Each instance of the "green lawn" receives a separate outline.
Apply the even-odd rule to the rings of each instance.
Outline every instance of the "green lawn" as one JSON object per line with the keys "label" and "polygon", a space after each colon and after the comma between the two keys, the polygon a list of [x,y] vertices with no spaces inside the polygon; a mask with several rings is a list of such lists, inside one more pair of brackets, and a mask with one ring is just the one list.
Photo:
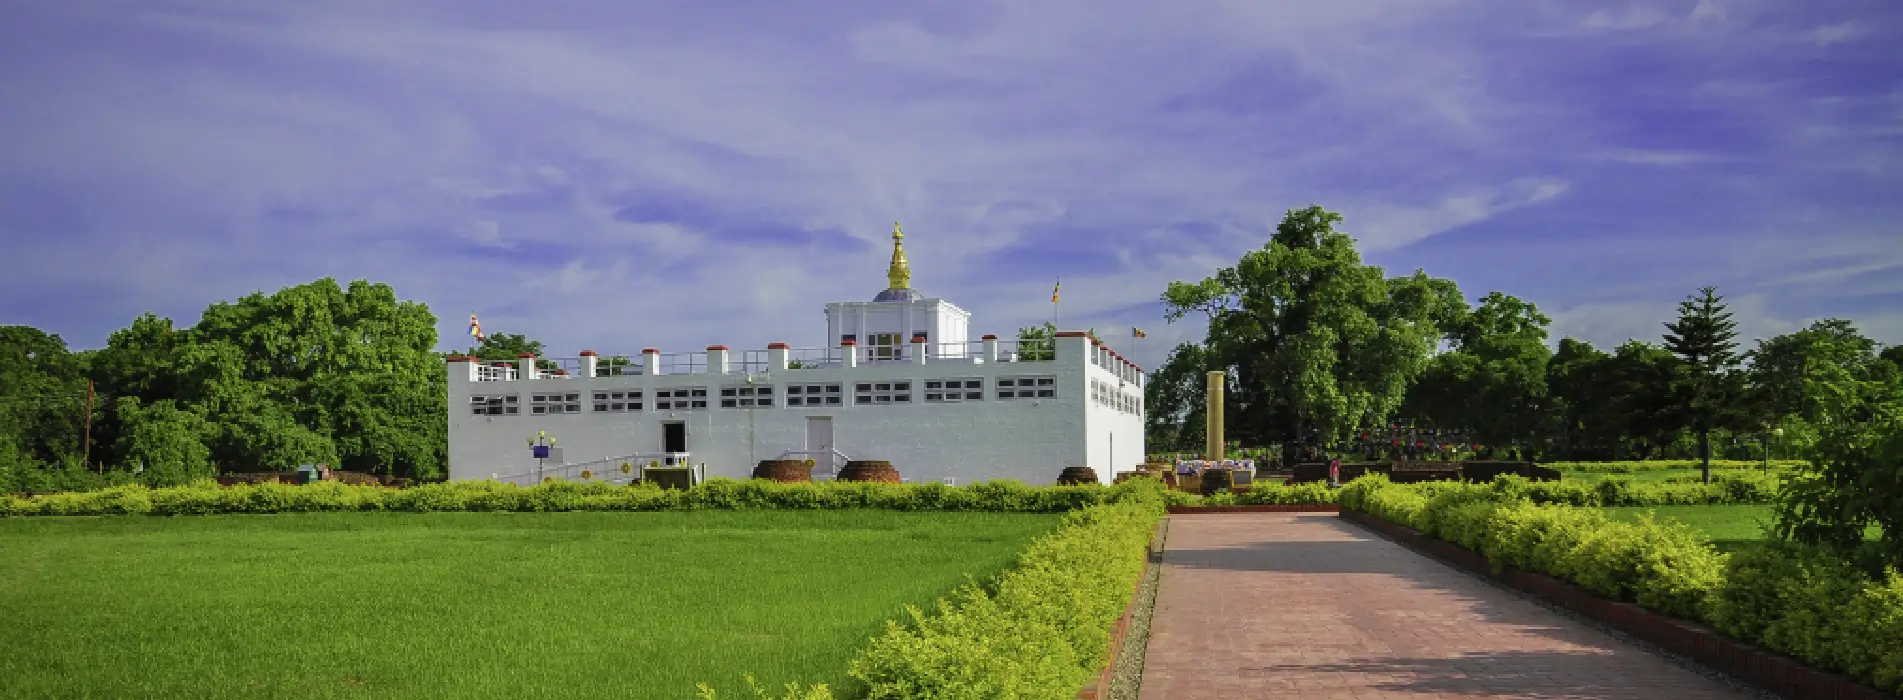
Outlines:
{"label": "green lawn", "polygon": [[[1762,526],[1770,524],[1773,518],[1773,505],[1689,505],[1684,506],[1630,507],[1612,507],[1602,509],[1616,519],[1631,521],[1648,512],[1654,513],[1659,519],[1673,519],[1703,531],[1721,551],[1733,551],[1763,541],[1768,536]],[[1873,524],[1866,533],[1867,539],[1875,540],[1881,532]]]}
{"label": "green lawn", "polygon": [[843,683],[845,663],[909,603],[928,603],[972,575],[984,578],[1003,570],[1029,540],[1055,527],[1055,515],[865,511],[705,511],[653,513],[475,513],[0,519],[0,697],[281,698],[683,698],[702,680],[731,693],[748,671],[773,688],[787,681]]}
{"label": "green lawn", "polygon": [[1702,531],[1723,551],[1732,551],[1766,539],[1759,523],[1768,524],[1772,518],[1772,505],[1698,505],[1693,506],[1619,507],[1603,508],[1606,512],[1616,519],[1632,521],[1649,512],[1661,519],[1677,520]]}
{"label": "green lawn", "polygon": [[[1682,478],[1697,479],[1702,475],[1698,468],[1682,469],[1668,469],[1645,470],[1624,474],[1617,474],[1594,472],[1567,471],[1562,473],[1563,479],[1586,482],[1595,482],[1607,479],[1623,479],[1635,482],[1657,483],[1673,478]],[[1757,469],[1713,469],[1714,478],[1729,474],[1757,474],[1777,473],[1775,469],[1770,472]]]}

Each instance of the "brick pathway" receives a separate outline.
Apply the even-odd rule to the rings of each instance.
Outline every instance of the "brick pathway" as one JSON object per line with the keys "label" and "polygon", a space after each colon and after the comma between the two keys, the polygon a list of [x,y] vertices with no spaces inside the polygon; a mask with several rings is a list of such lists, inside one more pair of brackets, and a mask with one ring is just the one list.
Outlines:
{"label": "brick pathway", "polygon": [[1172,518],[1140,690],[1140,700],[1449,698],[1614,699],[1694,700],[1749,697],[1731,688],[1684,669],[1327,514],[1180,515]]}

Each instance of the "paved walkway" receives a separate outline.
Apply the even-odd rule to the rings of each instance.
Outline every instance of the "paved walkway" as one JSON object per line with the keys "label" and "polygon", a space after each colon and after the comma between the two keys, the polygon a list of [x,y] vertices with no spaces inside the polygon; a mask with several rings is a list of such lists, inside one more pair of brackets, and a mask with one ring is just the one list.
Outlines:
{"label": "paved walkway", "polygon": [[1703,700],[1746,698],[1743,694],[1405,548],[1331,514],[1227,514],[1172,517],[1140,691],[1141,700],[1380,698],[1478,698]]}

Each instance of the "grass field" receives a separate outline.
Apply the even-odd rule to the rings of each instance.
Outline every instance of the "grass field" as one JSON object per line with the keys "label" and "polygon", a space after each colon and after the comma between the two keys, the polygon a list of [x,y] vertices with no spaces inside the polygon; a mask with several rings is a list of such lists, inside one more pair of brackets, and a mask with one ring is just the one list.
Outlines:
{"label": "grass field", "polygon": [[[1685,469],[1676,468],[1639,471],[1625,474],[1593,472],[1567,471],[1562,473],[1563,479],[1587,482],[1595,482],[1607,479],[1622,479],[1634,482],[1659,483],[1675,478],[1698,479],[1701,475],[1700,469],[1695,468]],[[1740,475],[1745,474],[1760,475],[1770,473],[1781,473],[1775,471],[1771,472],[1755,469],[1713,469],[1714,478],[1730,474]]]}
{"label": "grass field", "polygon": [[692,698],[697,681],[732,693],[748,671],[772,688],[790,680],[842,684],[849,659],[908,603],[926,604],[972,575],[987,578],[1006,567],[1029,540],[1055,527],[1055,515],[866,511],[705,511],[649,513],[557,513],[319,514],[250,516],[0,519],[0,697],[283,698]]}
{"label": "grass field", "polygon": [[[1620,520],[1633,521],[1649,511],[1659,518],[1676,520],[1700,530],[1706,534],[1721,551],[1733,551],[1763,540],[1768,536],[1761,526],[1770,524],[1773,518],[1773,505],[1699,505],[1695,506],[1620,507],[1603,508],[1607,513]],[[1881,532],[1874,524],[1866,533],[1867,539],[1875,540]]]}
{"label": "grass field", "polygon": [[1632,521],[1649,512],[1659,518],[1676,520],[1703,531],[1721,551],[1732,551],[1762,540],[1766,537],[1759,523],[1768,524],[1772,519],[1772,505],[1702,505],[1696,506],[1617,507],[1602,509],[1616,519]]}

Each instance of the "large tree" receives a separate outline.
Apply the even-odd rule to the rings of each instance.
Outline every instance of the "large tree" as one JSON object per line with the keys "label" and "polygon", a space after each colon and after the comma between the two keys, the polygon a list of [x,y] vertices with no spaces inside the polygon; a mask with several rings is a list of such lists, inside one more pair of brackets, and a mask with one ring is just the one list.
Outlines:
{"label": "large tree", "polygon": [[[115,334],[92,359],[90,372],[104,394],[134,401],[106,403],[112,413],[99,433],[112,444],[116,464],[139,462],[141,451],[176,455],[177,474],[194,473],[196,452],[178,444],[148,449],[153,429],[133,430],[140,425],[196,425],[188,437],[201,442],[211,463],[224,471],[279,470],[310,462],[330,462],[347,469],[421,478],[441,476],[446,458],[446,374],[435,346],[435,317],[420,303],[400,301],[389,286],[356,280],[346,287],[327,279],[209,306],[196,326],[178,330],[170,320],[146,314]],[[173,410],[190,412],[195,418],[180,418]]]}
{"label": "large tree", "polygon": [[1848,320],[1831,318],[1817,321],[1798,331],[1763,340],[1745,356],[1750,364],[1746,373],[1749,383],[1752,406],[1760,423],[1773,424],[1792,418],[1807,422],[1814,421],[1822,407],[1813,391],[1812,367],[1820,363],[1846,368],[1859,379],[1867,380],[1876,367],[1879,356],[1877,343],[1864,335]]}
{"label": "large tree", "polygon": [[[1841,359],[1804,363],[1804,395],[1816,437],[1805,449],[1809,459],[1781,488],[1775,527],[1780,535],[1853,555],[1862,550],[1865,533],[1872,524],[1879,528],[1880,564],[1903,568],[1903,371],[1887,359],[1861,353],[1862,343],[1826,336],[1818,340],[1822,356]],[[1853,346],[1831,349],[1835,342]]]}
{"label": "large tree", "polygon": [[1535,305],[1496,291],[1483,298],[1473,311],[1454,316],[1445,336],[1450,349],[1435,355],[1409,393],[1404,413],[1419,426],[1469,430],[1478,440],[1490,445],[1530,443],[1545,431],[1546,368],[1551,354],[1545,345],[1547,325],[1551,322]]}
{"label": "large tree", "polygon": [[1545,416],[1551,422],[1552,438],[1557,454],[1568,460],[1613,459],[1618,453],[1618,443],[1624,432],[1617,404],[1619,397],[1612,384],[1614,377],[1613,356],[1598,350],[1588,342],[1563,337],[1548,364],[1546,382],[1548,393]]}
{"label": "large tree", "polygon": [[1685,422],[1697,437],[1702,476],[1706,483],[1710,482],[1710,434],[1713,430],[1733,427],[1745,419],[1739,408],[1744,396],[1742,377],[1736,370],[1741,357],[1737,351],[1736,325],[1715,287],[1708,286],[1679,304],[1679,319],[1665,324],[1664,346],[1680,360],[1674,385]]}
{"label": "large tree", "polygon": [[64,455],[72,455],[76,461],[83,449],[87,389],[83,358],[69,351],[62,337],[25,326],[0,326],[0,430],[8,439],[8,446],[19,451],[19,459],[37,463],[55,463]]}
{"label": "large tree", "polygon": [[277,463],[257,467],[271,469],[323,457],[330,448],[343,468],[403,476],[432,477],[442,474],[446,448],[446,373],[436,351],[435,318],[423,304],[398,300],[391,286],[358,280],[346,288],[329,278],[268,294],[254,294],[228,304],[213,304],[193,331],[197,342],[236,349],[242,368],[241,379],[251,385],[243,394],[261,408],[256,416],[243,421],[224,421],[243,430],[272,437],[250,439],[251,454],[275,454]]}
{"label": "large tree", "polygon": [[1208,356],[1201,345],[1194,343],[1182,343],[1173,350],[1163,364],[1145,378],[1144,403],[1146,426],[1146,441],[1155,451],[1176,450],[1199,450],[1205,437],[1206,407],[1206,374],[1208,370]]}
{"label": "large tree", "polygon": [[1350,237],[1334,228],[1343,218],[1318,206],[1289,211],[1264,247],[1245,253],[1237,264],[1199,282],[1172,282],[1162,297],[1171,323],[1195,312],[1206,315],[1209,325],[1207,343],[1214,365],[1235,369],[1237,380],[1237,421],[1257,441],[1282,443],[1284,463],[1298,462],[1302,445],[1319,446],[1344,440],[1357,429],[1384,421],[1398,408],[1408,385],[1421,371],[1447,320],[1465,307],[1454,283],[1421,274],[1387,279],[1380,267],[1363,264]]}

